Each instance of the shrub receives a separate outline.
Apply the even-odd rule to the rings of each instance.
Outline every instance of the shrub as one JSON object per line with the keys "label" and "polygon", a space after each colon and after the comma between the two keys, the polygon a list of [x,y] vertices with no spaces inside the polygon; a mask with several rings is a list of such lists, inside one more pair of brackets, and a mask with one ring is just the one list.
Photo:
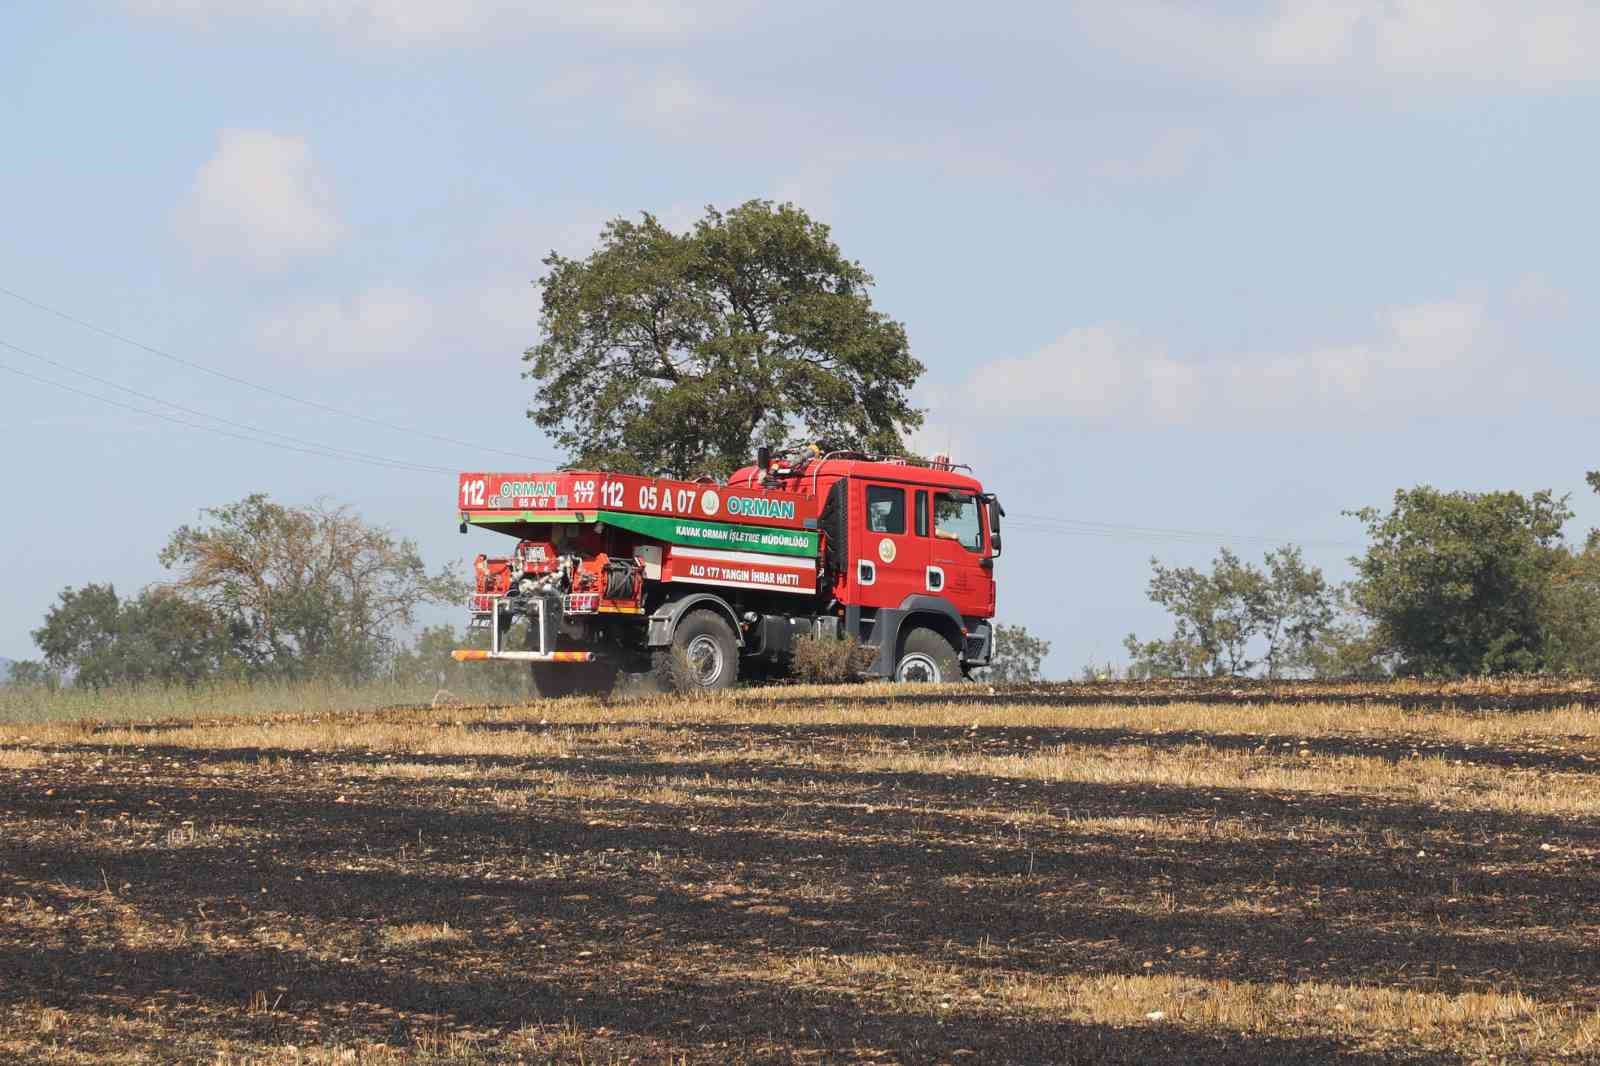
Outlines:
{"label": "shrub", "polygon": [[871,665],[877,656],[877,649],[863,646],[853,638],[842,638],[802,636],[794,642],[790,672],[796,680],[809,683],[826,684],[857,680]]}

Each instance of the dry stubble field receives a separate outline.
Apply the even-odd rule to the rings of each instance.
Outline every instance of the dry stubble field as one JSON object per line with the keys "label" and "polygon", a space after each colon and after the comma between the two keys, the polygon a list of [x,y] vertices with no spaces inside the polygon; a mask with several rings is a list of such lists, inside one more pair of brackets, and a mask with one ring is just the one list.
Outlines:
{"label": "dry stubble field", "polygon": [[900,690],[860,687],[753,691],[716,701],[583,702],[117,724],[0,724],[0,1060],[36,1063],[993,1062],[1600,1062],[1600,717],[1593,693],[1510,688],[1090,688]]}

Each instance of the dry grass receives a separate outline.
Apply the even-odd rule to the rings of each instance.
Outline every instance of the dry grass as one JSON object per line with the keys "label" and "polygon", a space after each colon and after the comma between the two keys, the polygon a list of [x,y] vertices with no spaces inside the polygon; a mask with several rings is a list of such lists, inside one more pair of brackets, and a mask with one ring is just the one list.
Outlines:
{"label": "dry grass", "polygon": [[1431,690],[1434,704],[1184,699],[1132,704],[966,687],[916,692],[872,685],[749,691],[716,700],[556,701],[527,706],[176,716],[157,722],[70,719],[0,725],[0,974],[0,1061],[151,1063],[874,1062],[1461,1062],[1600,1061],[1600,830],[1600,716],[1582,700],[1505,714],[1458,707],[1439,696],[1538,695],[1530,688]]}
{"label": "dry grass", "polygon": [[384,944],[399,948],[455,942],[465,940],[465,935],[461,930],[452,928],[448,922],[433,923],[418,922],[401,925],[383,927],[380,934]]}
{"label": "dry grass", "polygon": [[1224,751],[1204,744],[1185,744],[1152,757],[1151,751],[1134,749],[1107,754],[1084,745],[1059,745],[1037,755],[997,755],[951,753],[863,754],[843,763],[858,769],[927,774],[960,774],[1050,782],[1202,790],[1213,789],[1365,795],[1432,804],[1448,803],[1467,809],[1579,816],[1600,814],[1600,794],[1593,775],[1548,773],[1515,775],[1420,753],[1399,762],[1381,757],[1348,755],[1316,756],[1311,748],[1290,744],[1274,752],[1266,743],[1253,752]]}
{"label": "dry grass", "polygon": [[1297,1027],[1334,1034],[1375,1050],[1423,1036],[1428,1043],[1489,1053],[1508,1045],[1559,1057],[1576,1057],[1600,1050],[1600,1011],[1546,1004],[1514,991],[1449,994],[1312,982],[1290,984],[1198,980],[1188,977],[1103,974],[1045,978],[1023,975],[995,976],[983,968],[931,965],[917,956],[869,954],[773,959],[751,976],[794,984],[852,988],[909,999],[928,1011],[968,1014],[997,1007],[1096,1024],[1127,1026],[1156,1022],[1183,1029],[1269,1033],[1291,1020]]}
{"label": "dry grass", "polygon": [[0,749],[0,770],[14,770],[31,769],[45,764],[49,758],[39,751],[11,749]]}
{"label": "dry grass", "polygon": [[[1000,686],[954,684],[939,686],[911,695],[881,681],[841,689],[830,682],[749,689],[728,694],[727,705],[764,708],[766,715],[782,715],[785,707],[806,717],[820,702],[859,706],[862,701],[917,707],[931,702],[949,707],[981,707],[1007,703],[1044,710],[1090,706],[1145,709],[1183,704],[1205,712],[1225,704],[1231,712],[1303,704],[1319,706],[1332,719],[1349,713],[1368,718],[1388,718],[1395,707],[1534,710],[1568,706],[1576,710],[1600,708],[1600,682],[1585,679],[1499,678],[1447,682],[1416,680],[1380,682],[1255,682],[1235,680],[1093,683]],[[0,723],[78,723],[91,727],[100,723],[178,719],[350,713],[383,708],[453,706],[462,709],[484,706],[483,700],[505,701],[504,684],[443,694],[433,686],[375,682],[358,685],[313,681],[284,683],[214,683],[192,687],[139,687],[101,691],[0,687]],[[648,703],[649,685],[637,690]]]}
{"label": "dry grass", "polygon": [[356,686],[328,682],[264,683],[218,683],[191,687],[146,687],[106,690],[13,688],[0,685],[0,721],[21,722],[101,721],[344,712],[398,704],[428,704],[437,690],[433,687],[399,685],[379,682]]}
{"label": "dry grass", "polygon": [[[1444,709],[1406,712],[1391,704],[1374,703],[1353,707],[1313,703],[1216,705],[1193,702],[1131,707],[1109,702],[1069,706],[1013,702],[1001,696],[978,702],[941,698],[952,693],[931,687],[922,700],[879,706],[872,701],[894,689],[886,684],[837,687],[798,686],[740,692],[729,697],[688,702],[661,696],[613,704],[571,699],[520,706],[400,707],[364,714],[326,711],[276,713],[260,717],[178,715],[143,724],[123,719],[0,720],[0,741],[62,739],[92,736],[104,743],[129,743],[148,736],[152,724],[167,738],[190,738],[196,743],[225,740],[259,747],[317,749],[386,746],[399,750],[421,744],[473,743],[485,754],[501,752],[507,744],[559,744],[579,730],[584,738],[625,740],[693,725],[828,726],[882,723],[906,728],[959,729],[981,735],[984,729],[1054,730],[1068,720],[1075,730],[1106,730],[1134,734],[1246,735],[1281,746],[1317,738],[1406,738],[1421,755],[1430,742],[1493,746],[1506,742],[1554,741],[1600,758],[1600,709],[1575,704],[1534,712],[1511,714]],[[518,737],[462,739],[468,721],[473,725],[497,721],[529,727]]]}

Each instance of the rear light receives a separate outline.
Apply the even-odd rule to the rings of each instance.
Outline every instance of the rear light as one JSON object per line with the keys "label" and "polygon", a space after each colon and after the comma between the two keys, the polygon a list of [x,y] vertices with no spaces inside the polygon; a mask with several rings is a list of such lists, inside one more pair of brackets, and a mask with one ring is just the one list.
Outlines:
{"label": "rear light", "polygon": [[566,614],[589,614],[598,612],[600,601],[600,594],[596,592],[576,593],[564,597],[563,607]]}

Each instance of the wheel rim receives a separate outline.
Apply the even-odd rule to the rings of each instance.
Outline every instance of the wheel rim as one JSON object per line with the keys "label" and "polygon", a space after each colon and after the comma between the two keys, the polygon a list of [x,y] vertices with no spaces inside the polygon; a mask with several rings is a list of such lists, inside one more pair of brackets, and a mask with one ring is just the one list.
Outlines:
{"label": "wheel rim", "polygon": [[724,670],[724,655],[720,644],[712,637],[703,633],[693,638],[684,650],[692,681],[699,687],[709,687],[716,683]]}
{"label": "wheel rim", "polygon": [[907,655],[900,661],[895,674],[896,681],[906,683],[936,683],[942,680],[939,666],[931,656],[920,652],[915,652]]}

